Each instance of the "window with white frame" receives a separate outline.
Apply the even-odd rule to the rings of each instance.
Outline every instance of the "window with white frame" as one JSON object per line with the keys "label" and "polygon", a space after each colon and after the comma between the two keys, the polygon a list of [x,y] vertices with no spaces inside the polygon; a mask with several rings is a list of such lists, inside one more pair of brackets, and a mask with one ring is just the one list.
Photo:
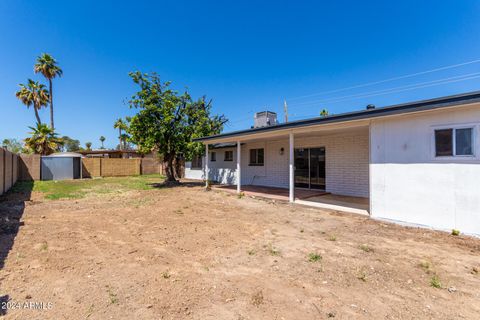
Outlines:
{"label": "window with white frame", "polygon": [[194,156],[193,157],[191,163],[191,169],[202,169],[202,156],[198,155]]}
{"label": "window with white frame", "polygon": [[252,166],[263,166],[264,164],[264,149],[262,148],[258,149],[250,149],[250,158],[249,165]]}
{"label": "window with white frame", "polygon": [[456,128],[447,128],[437,129],[434,131],[435,145],[435,156],[438,157],[470,156],[474,156],[474,132],[473,127],[460,127]]}
{"label": "window with white frame", "polygon": [[233,161],[233,151],[225,151],[224,157],[224,161]]}

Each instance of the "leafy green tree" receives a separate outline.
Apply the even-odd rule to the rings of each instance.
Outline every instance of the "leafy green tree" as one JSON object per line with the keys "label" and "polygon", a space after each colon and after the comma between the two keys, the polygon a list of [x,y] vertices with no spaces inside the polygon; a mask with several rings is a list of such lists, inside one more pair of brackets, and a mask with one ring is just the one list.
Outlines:
{"label": "leafy green tree", "polygon": [[104,141],[107,139],[103,136],[100,136],[99,141],[100,139],[101,145],[101,149],[104,149]]}
{"label": "leafy green tree", "polygon": [[325,117],[329,115],[329,113],[327,109],[322,109],[321,113],[320,111],[320,116]]}
{"label": "leafy green tree", "polygon": [[23,146],[21,142],[14,138],[10,139],[4,139],[2,142],[2,146],[9,151],[15,153],[21,153]]}
{"label": "leafy green tree", "polygon": [[43,155],[48,155],[59,150],[63,143],[62,139],[58,137],[56,133],[51,128],[44,124],[37,123],[37,127],[28,127],[33,131],[29,133],[33,136],[25,139],[25,145],[35,153]]}
{"label": "leafy green tree", "polygon": [[34,73],[41,73],[49,82],[49,90],[50,96],[49,94],[50,112],[50,127],[54,130],[54,120],[53,97],[53,92],[52,81],[56,76],[61,77],[63,73],[62,69],[58,65],[56,60],[50,55],[45,52],[38,57],[34,66]]}
{"label": "leafy green tree", "polygon": [[16,97],[28,108],[32,105],[34,110],[36,119],[38,124],[42,123],[39,115],[38,110],[43,107],[47,106],[50,96],[48,90],[46,90],[45,85],[39,83],[32,80],[33,79],[28,79],[28,84],[20,84],[20,89],[16,93]]}
{"label": "leafy green tree", "polygon": [[63,146],[62,151],[71,152],[75,152],[80,150],[80,141],[75,139],[73,139],[67,136],[64,136],[60,139],[62,139],[64,143]]}
{"label": "leafy green tree", "polygon": [[91,149],[92,143],[90,142],[86,142],[85,145],[87,150],[90,151],[91,151]]}
{"label": "leafy green tree", "polygon": [[147,153],[153,150],[158,151],[159,156],[163,158],[167,165],[166,171],[167,181],[176,181],[174,165],[174,161],[182,154],[190,159],[195,154],[201,154],[205,151],[201,143],[193,142],[192,139],[221,132],[227,120],[223,115],[211,115],[211,101],[207,102],[204,97],[194,101],[187,91],[182,94],[170,89],[170,82],[162,83],[157,74],[145,74],[137,71],[129,74],[140,89],[129,101],[130,107],[137,109],[137,113],[131,118],[128,132],[131,136],[130,140],[136,144],[141,152]]}

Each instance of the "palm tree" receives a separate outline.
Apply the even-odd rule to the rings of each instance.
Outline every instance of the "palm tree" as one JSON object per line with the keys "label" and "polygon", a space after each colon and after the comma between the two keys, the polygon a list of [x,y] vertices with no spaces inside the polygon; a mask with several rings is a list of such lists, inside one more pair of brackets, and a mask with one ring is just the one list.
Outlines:
{"label": "palm tree", "polygon": [[36,128],[32,127],[28,127],[33,131],[29,133],[33,136],[25,139],[25,145],[35,153],[43,155],[48,155],[58,150],[63,144],[63,140],[57,136],[55,132],[45,124],[37,123]]}
{"label": "palm tree", "polygon": [[47,106],[50,96],[44,85],[34,81],[32,79],[28,79],[28,84],[20,84],[20,90],[16,91],[16,96],[22,103],[28,107],[33,106],[38,125],[42,123],[37,110]]}
{"label": "palm tree", "polygon": [[123,120],[124,119],[118,118],[114,124],[114,128],[119,130],[119,142],[120,150],[124,149],[122,147],[123,136],[122,138],[122,130],[126,130],[127,129],[127,125],[126,124]]}
{"label": "palm tree", "polygon": [[125,133],[121,135],[121,142],[123,142],[123,149],[126,150],[127,148],[127,140],[131,137],[127,134]]}
{"label": "palm tree", "polygon": [[85,145],[88,151],[92,150],[91,149],[92,143],[90,142],[86,142]]}
{"label": "palm tree", "polygon": [[53,96],[52,79],[58,76],[61,77],[63,73],[62,69],[57,65],[57,61],[50,55],[46,53],[44,53],[38,57],[34,66],[34,73],[41,73],[49,81],[49,85],[50,99],[49,98],[50,106],[50,126],[54,131],[54,121],[53,100]]}
{"label": "palm tree", "polygon": [[104,141],[107,139],[103,136],[100,136],[99,140],[101,141],[101,149],[104,149]]}

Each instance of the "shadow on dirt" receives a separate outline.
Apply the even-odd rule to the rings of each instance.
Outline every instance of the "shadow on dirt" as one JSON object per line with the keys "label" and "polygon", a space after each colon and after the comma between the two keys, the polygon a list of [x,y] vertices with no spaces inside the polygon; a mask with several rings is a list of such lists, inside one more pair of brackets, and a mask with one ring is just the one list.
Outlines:
{"label": "shadow on dirt", "polygon": [[[0,196],[0,269],[3,269],[6,260],[14,244],[15,239],[23,222],[20,221],[25,209],[25,203],[30,200],[33,187],[33,182],[18,182],[13,188],[4,195]],[[3,306],[9,301],[9,294],[0,296],[0,315],[5,315],[7,311]]]}
{"label": "shadow on dirt", "polygon": [[170,182],[164,181],[166,182],[157,183],[153,183],[149,184],[150,187],[161,189],[165,188],[186,187],[190,187],[188,188],[195,187],[200,187],[205,186],[205,183],[200,181],[186,181]]}

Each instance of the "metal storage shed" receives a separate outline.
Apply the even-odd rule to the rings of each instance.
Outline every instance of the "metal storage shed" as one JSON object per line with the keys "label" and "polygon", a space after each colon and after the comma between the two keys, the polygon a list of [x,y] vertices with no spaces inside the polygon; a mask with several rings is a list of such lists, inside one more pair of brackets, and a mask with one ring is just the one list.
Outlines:
{"label": "metal storage shed", "polygon": [[82,155],[77,153],[69,152],[65,152],[61,153],[57,153],[47,156],[41,156],[41,180],[59,180],[76,179],[80,179],[82,175],[82,160],[81,162]]}

